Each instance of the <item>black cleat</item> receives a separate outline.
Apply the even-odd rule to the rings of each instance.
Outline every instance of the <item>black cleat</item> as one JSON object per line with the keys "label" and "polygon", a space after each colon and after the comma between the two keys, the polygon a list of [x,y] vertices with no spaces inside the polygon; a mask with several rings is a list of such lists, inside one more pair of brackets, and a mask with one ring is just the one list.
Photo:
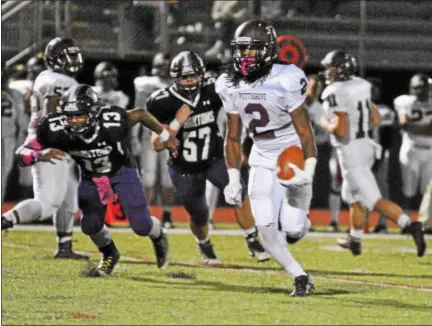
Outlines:
{"label": "black cleat", "polygon": [[303,275],[296,277],[294,281],[294,289],[289,296],[293,297],[300,296],[305,296],[309,294],[313,293],[314,289],[315,289],[314,284],[312,278],[308,275]]}
{"label": "black cleat", "polygon": [[348,237],[344,239],[337,239],[337,242],[342,248],[350,250],[354,256],[360,255],[361,253],[361,241],[360,239],[356,239],[348,235]]}
{"label": "black cleat", "polygon": [[426,245],[424,235],[422,228],[422,224],[419,222],[411,222],[411,224],[407,226],[402,230],[402,234],[411,234],[414,240],[415,244],[417,248],[417,256],[421,258],[424,254],[426,250]]}
{"label": "black cleat", "polygon": [[373,229],[373,233],[378,234],[387,234],[387,227],[385,225],[381,225],[379,224]]}
{"label": "black cleat", "polygon": [[171,214],[170,212],[163,212],[162,221],[161,225],[162,223],[163,228],[167,229],[171,229],[174,228],[174,225],[172,221]]}
{"label": "black cleat", "polygon": [[150,239],[153,243],[153,245],[156,257],[157,265],[160,270],[165,269],[169,264],[169,246],[167,237],[165,231],[161,228],[161,233],[158,239]]}
{"label": "black cleat", "polygon": [[221,264],[221,262],[217,257],[214,251],[213,246],[210,241],[211,240],[208,240],[204,243],[198,243],[198,251],[202,258],[204,264],[213,265]]}
{"label": "black cleat", "polygon": [[329,232],[334,232],[332,233],[340,232],[339,226],[337,222],[335,221],[331,221],[331,223],[330,223],[328,228]]}
{"label": "black cleat", "polygon": [[89,270],[86,274],[86,276],[91,277],[103,277],[111,274],[115,266],[118,262],[120,258],[120,254],[112,241],[109,245],[100,250],[102,253],[102,257],[100,261],[98,266]]}
{"label": "black cleat", "polygon": [[69,259],[80,260],[84,259],[86,260],[90,258],[88,256],[76,253],[72,250],[72,241],[68,241],[63,243],[59,243],[59,246],[54,255],[55,260],[56,259]]}
{"label": "black cleat", "polygon": [[11,228],[13,228],[13,224],[11,220],[10,222],[9,220],[2,216],[1,219],[1,229],[2,231],[6,231]]}
{"label": "black cleat", "polygon": [[265,250],[259,241],[257,232],[254,233],[249,235],[245,238],[247,243],[248,249],[251,256],[255,258],[258,262],[264,262],[270,260],[271,256]]}

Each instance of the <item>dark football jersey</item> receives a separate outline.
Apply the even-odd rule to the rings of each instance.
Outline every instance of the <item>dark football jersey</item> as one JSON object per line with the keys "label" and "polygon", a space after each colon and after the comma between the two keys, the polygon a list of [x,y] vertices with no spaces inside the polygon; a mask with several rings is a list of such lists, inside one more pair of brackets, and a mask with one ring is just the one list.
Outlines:
{"label": "dark football jersey", "polygon": [[92,137],[86,140],[79,137],[74,137],[65,132],[61,114],[57,113],[53,113],[43,118],[38,127],[37,132],[37,139],[44,148],[55,148],[63,151],[69,154],[78,164],[84,177],[93,177],[105,175],[109,176],[115,174],[120,167],[134,167],[134,162],[130,151],[129,132],[130,128],[127,113],[124,109],[114,106],[108,107],[100,108],[97,118],[96,130]]}
{"label": "dark football jersey", "polygon": [[188,119],[178,133],[177,137],[180,141],[179,154],[177,158],[171,157],[169,164],[174,168],[182,172],[189,173],[200,172],[206,169],[216,159],[223,158],[223,140],[220,134],[217,124],[217,119],[218,113],[222,106],[221,100],[215,91],[215,87],[213,83],[202,87],[200,94],[193,102],[179,94],[175,89],[173,85],[164,89],[159,90],[153,93],[147,101],[147,109],[163,124],[169,124],[175,117],[176,113],[184,103],[188,104],[194,112]]}

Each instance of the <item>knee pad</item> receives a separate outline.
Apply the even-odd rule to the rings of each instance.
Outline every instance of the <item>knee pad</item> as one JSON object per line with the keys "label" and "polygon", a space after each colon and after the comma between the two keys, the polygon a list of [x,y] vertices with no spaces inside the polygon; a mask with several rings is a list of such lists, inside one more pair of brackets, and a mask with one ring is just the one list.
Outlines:
{"label": "knee pad", "polygon": [[94,235],[100,232],[104,226],[104,220],[99,218],[98,216],[92,214],[87,216],[82,216],[81,221],[81,229],[83,233],[89,236]]}
{"label": "knee pad", "polygon": [[51,203],[44,202],[40,200],[36,200],[40,203],[42,209],[41,214],[40,221],[46,220],[47,219],[54,215],[60,207]]}
{"label": "knee pad", "polygon": [[288,243],[293,243],[297,241],[306,235],[309,230],[311,226],[311,223],[307,212],[303,210],[287,205],[285,205],[283,214],[284,216],[281,220],[282,231],[286,233]]}
{"label": "knee pad", "polygon": [[209,211],[204,197],[204,201],[199,201],[199,203],[184,203],[184,206],[190,216],[190,221],[196,226],[201,228],[207,225],[208,223],[208,219]]}

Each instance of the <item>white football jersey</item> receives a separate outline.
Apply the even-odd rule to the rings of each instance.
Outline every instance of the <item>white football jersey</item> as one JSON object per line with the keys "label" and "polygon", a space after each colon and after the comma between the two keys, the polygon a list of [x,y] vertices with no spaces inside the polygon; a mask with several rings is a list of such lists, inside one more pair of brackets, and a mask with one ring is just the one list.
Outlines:
{"label": "white football jersey", "polygon": [[263,166],[274,170],[277,158],[281,151],[290,145],[300,145],[300,140],[294,128],[291,118],[290,113],[302,104],[306,98],[307,79],[303,71],[294,65],[274,64],[268,76],[250,84],[240,81],[238,86],[232,85],[224,72],[216,81],[216,90],[222,101],[226,112],[240,115],[243,125],[247,127],[252,136],[254,143],[249,161],[251,166]]}
{"label": "white football jersey", "polygon": [[16,80],[9,82],[9,88],[14,89],[18,91],[25,96],[31,90],[33,85],[33,81],[25,79],[20,79],[22,80]]}
{"label": "white football jersey", "polygon": [[371,103],[371,83],[362,78],[353,76],[351,79],[344,81],[338,81],[331,84],[325,88],[321,96],[323,102],[323,106],[326,113],[331,116],[336,112],[346,112],[349,120],[349,135],[343,139],[337,139],[334,135],[330,135],[332,144],[336,147],[349,144],[357,139],[368,138],[370,133]]}
{"label": "white football jersey", "polygon": [[117,90],[110,90],[106,92],[103,91],[101,86],[92,86],[93,89],[97,94],[99,98],[104,105],[115,106],[120,107],[126,109],[129,103],[129,98],[123,91]]}
{"label": "white football jersey", "polygon": [[[25,129],[28,122],[25,116],[24,99],[23,95],[18,91],[14,89],[7,88],[1,90],[1,134],[2,138],[9,136],[16,136],[18,129],[22,134]],[[24,139],[19,139],[20,143]],[[18,138],[20,138],[20,134]]]}
{"label": "white football jersey", "polygon": [[[418,101],[416,97],[411,95],[401,95],[394,99],[394,106],[399,115],[407,114],[409,122],[413,124],[420,125],[432,124],[432,98],[430,98],[425,102]],[[403,142],[411,143],[413,144],[431,146],[432,144],[432,136],[420,135],[415,135],[409,132],[405,131],[403,133]]]}
{"label": "white football jersey", "polygon": [[146,104],[147,99],[151,94],[157,90],[165,88],[169,85],[169,81],[163,79],[158,76],[141,76],[134,79],[135,93],[135,107],[139,107],[144,108]]}
{"label": "white football jersey", "polygon": [[79,83],[73,78],[64,74],[59,73],[48,70],[44,70],[39,74],[34,83],[33,88],[33,93],[31,99],[31,110],[32,110],[29,128],[28,132],[31,133],[33,132],[37,125],[41,114],[42,114],[43,103],[45,98],[51,96],[61,96],[72,86]]}
{"label": "white football jersey", "polygon": [[316,100],[309,106],[308,111],[313,128],[315,136],[315,140],[317,144],[319,144],[328,143],[329,139],[329,135],[328,131],[321,127],[321,119],[323,116],[327,117],[327,116],[324,111],[322,104],[317,100]]}

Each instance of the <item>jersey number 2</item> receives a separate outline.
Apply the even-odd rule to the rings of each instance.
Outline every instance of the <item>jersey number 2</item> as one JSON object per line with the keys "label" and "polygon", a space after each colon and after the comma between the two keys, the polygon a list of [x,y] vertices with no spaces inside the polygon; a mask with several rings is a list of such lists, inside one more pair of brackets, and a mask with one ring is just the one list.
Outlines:
{"label": "jersey number 2", "polygon": [[255,119],[255,118],[251,120],[248,127],[250,131],[252,131],[255,135],[258,134],[256,128],[261,127],[265,127],[270,121],[270,119],[266,109],[265,110],[264,106],[258,103],[249,103],[244,109],[247,114],[253,115],[255,112],[259,114],[259,119]]}
{"label": "jersey number 2", "polygon": [[[204,161],[208,159],[209,153],[211,132],[211,128],[207,126],[199,129],[188,132],[184,132],[183,136],[184,138],[183,151],[183,155],[184,159],[188,162],[193,162]],[[198,159],[198,146],[196,140],[204,140],[204,146],[203,146],[200,159]]]}

